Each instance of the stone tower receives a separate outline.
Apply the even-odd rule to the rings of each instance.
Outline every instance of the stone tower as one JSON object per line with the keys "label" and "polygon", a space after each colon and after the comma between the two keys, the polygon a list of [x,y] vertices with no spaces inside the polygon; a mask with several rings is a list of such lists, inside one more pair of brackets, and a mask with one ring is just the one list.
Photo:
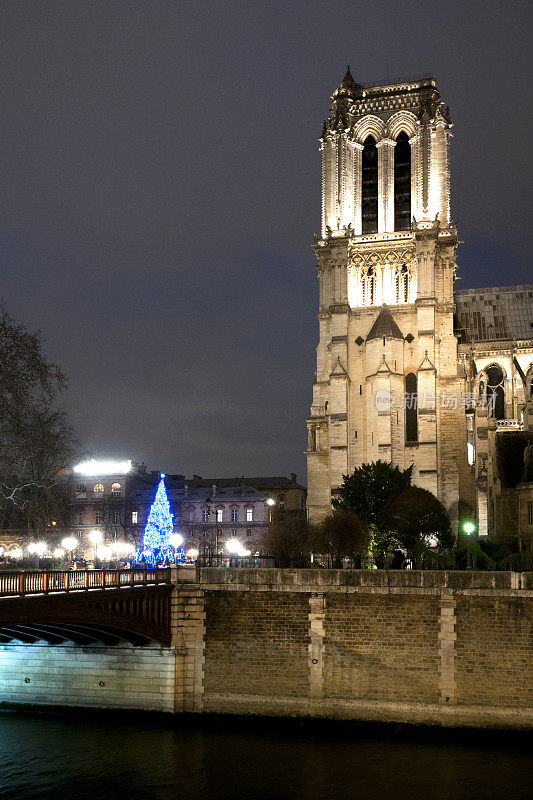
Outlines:
{"label": "stone tower", "polygon": [[315,244],[319,278],[319,340],[311,412],[308,422],[308,507],[311,520],[327,512],[338,485],[356,466],[381,459],[404,468],[412,464],[414,483],[436,494],[455,520],[458,513],[461,482],[470,482],[466,448],[466,427],[463,395],[465,386],[464,369],[458,371],[457,342],[453,328],[453,289],[457,232],[450,215],[449,145],[451,122],[432,77],[426,76],[416,81],[366,88],[356,83],[349,70],[332,96],[329,119],[324,123],[320,140],[322,156],[322,231]]}

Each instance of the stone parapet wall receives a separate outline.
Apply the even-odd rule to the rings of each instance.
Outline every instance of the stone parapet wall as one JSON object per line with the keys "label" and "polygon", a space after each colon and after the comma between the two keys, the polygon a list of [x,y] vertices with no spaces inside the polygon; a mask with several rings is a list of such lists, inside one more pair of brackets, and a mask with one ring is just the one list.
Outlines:
{"label": "stone parapet wall", "polygon": [[195,589],[205,597],[205,638],[200,661],[196,666],[195,700],[189,698],[184,705],[208,712],[323,717],[455,726],[523,728],[533,726],[533,686],[531,676],[531,601],[533,594],[533,573],[339,570],[225,570],[205,568],[198,571]]}

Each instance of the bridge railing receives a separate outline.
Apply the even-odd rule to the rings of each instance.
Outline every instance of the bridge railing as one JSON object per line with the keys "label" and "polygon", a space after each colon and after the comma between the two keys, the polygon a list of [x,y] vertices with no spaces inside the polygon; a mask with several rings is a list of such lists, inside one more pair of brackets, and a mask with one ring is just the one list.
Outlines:
{"label": "bridge railing", "polygon": [[87,591],[99,589],[114,589],[167,583],[171,581],[171,568],[154,568],[152,569],[105,570],[82,570],[39,572],[0,572],[0,597],[83,591]]}

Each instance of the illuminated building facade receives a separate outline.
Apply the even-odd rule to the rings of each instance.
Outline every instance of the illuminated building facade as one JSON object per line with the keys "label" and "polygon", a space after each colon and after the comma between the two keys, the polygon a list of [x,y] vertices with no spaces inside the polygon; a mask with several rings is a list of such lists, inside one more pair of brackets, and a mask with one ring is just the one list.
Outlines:
{"label": "illuminated building facade", "polygon": [[[319,281],[319,339],[311,412],[308,422],[308,509],[311,520],[326,514],[343,476],[362,464],[382,459],[404,468],[413,465],[413,483],[433,492],[443,503],[456,527],[460,518],[480,513],[480,533],[489,533],[490,523],[479,511],[475,455],[468,459],[467,430],[469,403],[475,362],[465,349],[458,354],[458,337],[454,326],[457,231],[450,214],[450,179],[449,150],[452,122],[431,75],[412,81],[366,88],[355,82],[349,70],[334,95],[320,140],[322,157],[322,228],[315,241]],[[524,393],[512,380],[507,394],[505,413],[523,425]]]}

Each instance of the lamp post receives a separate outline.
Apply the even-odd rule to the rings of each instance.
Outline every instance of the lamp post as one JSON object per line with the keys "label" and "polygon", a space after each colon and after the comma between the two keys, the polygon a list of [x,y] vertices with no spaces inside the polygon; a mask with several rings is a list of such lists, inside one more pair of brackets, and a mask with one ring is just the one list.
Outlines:
{"label": "lamp post", "polygon": [[94,560],[96,561],[98,558],[98,545],[102,540],[102,535],[101,531],[97,530],[93,530],[89,535],[89,540],[93,543],[94,547]]}
{"label": "lamp post", "polygon": [[169,537],[169,541],[171,545],[174,549],[174,561],[176,561],[176,554],[179,547],[180,547],[184,540],[182,535],[178,533],[174,533]]}
{"label": "lamp post", "polygon": [[[212,501],[210,497],[207,497],[205,501],[206,507],[206,513],[209,520],[209,515],[214,514],[215,516],[214,522],[215,526],[214,534],[214,551],[215,555],[218,555],[218,544],[219,536],[217,510],[211,508],[211,503]],[[208,548],[209,556],[209,561],[211,561],[213,554],[213,547],[211,541]],[[206,555],[205,538],[204,540],[204,560]]]}
{"label": "lamp post", "polygon": [[470,536],[474,533],[475,529],[475,524],[470,521],[464,523],[463,530],[467,536],[467,569],[472,569],[471,555],[470,546]]}

